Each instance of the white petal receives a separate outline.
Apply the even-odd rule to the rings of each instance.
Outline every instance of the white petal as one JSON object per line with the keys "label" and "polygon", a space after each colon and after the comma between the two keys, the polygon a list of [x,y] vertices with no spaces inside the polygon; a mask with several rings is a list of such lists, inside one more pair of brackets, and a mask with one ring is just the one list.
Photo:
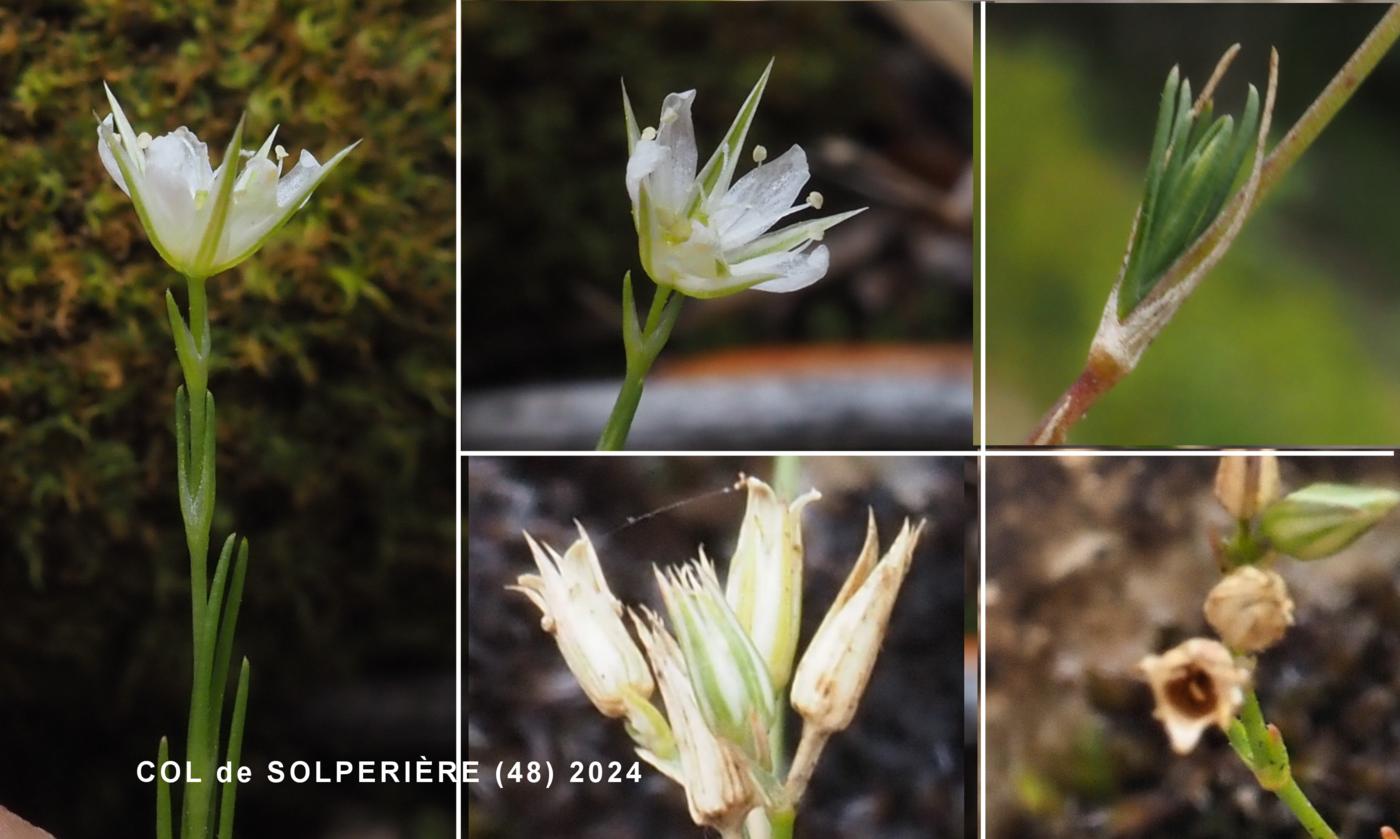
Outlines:
{"label": "white petal", "polygon": [[826,247],[820,245],[806,253],[800,251],[770,254],[752,259],[732,266],[734,276],[751,282],[756,278],[773,277],[752,286],[756,290],[779,293],[795,291],[814,284],[824,276],[829,266],[829,253]]}
{"label": "white petal", "polygon": [[207,146],[184,126],[154,139],[147,150],[147,179],[159,181],[162,188],[169,187],[172,191],[179,186],[192,200],[197,193],[211,189],[213,177]]}
{"label": "white petal", "polygon": [[667,152],[656,140],[641,139],[637,142],[633,152],[629,158],[626,171],[626,186],[633,205],[638,202],[641,181],[651,174],[661,163]]}
{"label": "white petal", "polygon": [[752,169],[715,202],[711,220],[720,231],[727,250],[740,247],[756,238],[782,218],[793,205],[810,177],[806,156],[800,146],[795,145],[777,159]]}
{"label": "white petal", "polygon": [[281,166],[257,154],[250,159],[244,172],[240,177],[243,188],[234,192],[230,213],[215,261],[213,274],[232,267],[255,252],[265,240],[307,202],[316,187],[360,142],[356,141],[338,152],[322,166],[309,151],[302,151],[297,165],[279,180],[274,180]]}
{"label": "white petal", "polygon": [[278,205],[283,208],[292,206],[301,207],[309,197],[309,191],[317,181],[323,168],[309,151],[303,149],[300,153],[298,163],[278,182],[276,193]]}
{"label": "white petal", "polygon": [[698,160],[698,155],[691,111],[695,90],[669,94],[664,101],[658,129],[657,142],[669,151],[666,157],[656,169],[649,182],[652,196],[659,206],[679,214],[683,213],[694,185]]}
{"label": "white petal", "polygon": [[250,249],[284,216],[278,202],[279,184],[278,180],[279,166],[265,157],[258,156],[249,160],[235,185],[220,247],[215,262],[222,263]]}

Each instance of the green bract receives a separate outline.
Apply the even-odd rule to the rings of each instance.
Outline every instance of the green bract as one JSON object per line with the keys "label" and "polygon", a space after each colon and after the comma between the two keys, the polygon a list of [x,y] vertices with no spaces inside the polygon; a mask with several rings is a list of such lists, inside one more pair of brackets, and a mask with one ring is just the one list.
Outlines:
{"label": "green bract", "polygon": [[1208,99],[1193,108],[1190,80],[1182,80],[1178,67],[1172,67],[1163,91],[1147,174],[1145,192],[1119,297],[1118,316],[1123,319],[1147,296],[1170,267],[1215,220],[1234,186],[1257,135],[1260,116],[1260,100],[1258,90],[1250,84],[1246,104],[1238,124],[1229,114],[1211,121],[1213,103]]}
{"label": "green bract", "polygon": [[1400,502],[1400,493],[1388,489],[1317,483],[1292,493],[1271,505],[1263,512],[1260,522],[1261,531],[1279,552],[1305,560],[1323,558],[1338,553],[1366,533]]}

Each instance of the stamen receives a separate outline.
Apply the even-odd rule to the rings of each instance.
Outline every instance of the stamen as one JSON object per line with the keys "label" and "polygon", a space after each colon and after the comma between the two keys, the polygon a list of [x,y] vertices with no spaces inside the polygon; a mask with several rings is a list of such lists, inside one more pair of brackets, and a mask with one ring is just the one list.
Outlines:
{"label": "stamen", "polygon": [[142,132],[137,139],[137,147],[144,150],[149,148],[152,142],[152,138],[150,134],[146,132]]}
{"label": "stamen", "polygon": [[677,111],[673,108],[667,108],[662,113],[659,122],[660,126],[664,127],[675,121],[678,117]]}
{"label": "stamen", "polygon": [[755,164],[762,164],[767,159],[768,155],[767,149],[762,145],[756,145],[753,149],[752,154],[753,160]]}
{"label": "stamen", "polygon": [[652,127],[646,127],[640,135],[642,140],[649,140],[647,141],[655,140],[657,133],[656,129]]}
{"label": "stamen", "polygon": [[281,144],[277,144],[274,148],[276,159],[279,163],[290,155]]}
{"label": "stamen", "polygon": [[817,191],[811,191],[807,197],[806,202],[813,208],[818,210],[822,208],[824,201],[823,195]]}

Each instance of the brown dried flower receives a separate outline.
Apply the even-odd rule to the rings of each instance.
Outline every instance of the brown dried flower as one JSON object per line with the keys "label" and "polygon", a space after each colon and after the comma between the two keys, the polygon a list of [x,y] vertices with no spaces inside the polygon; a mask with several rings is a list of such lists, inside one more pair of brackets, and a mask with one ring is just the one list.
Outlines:
{"label": "brown dried flower", "polygon": [[1175,751],[1183,755],[1193,749],[1206,728],[1213,724],[1225,730],[1243,703],[1243,688],[1250,680],[1250,670],[1237,664],[1227,647],[1212,639],[1193,638],[1160,655],[1146,656],[1138,666],[1151,686],[1156,703],[1154,715],[1163,725]]}

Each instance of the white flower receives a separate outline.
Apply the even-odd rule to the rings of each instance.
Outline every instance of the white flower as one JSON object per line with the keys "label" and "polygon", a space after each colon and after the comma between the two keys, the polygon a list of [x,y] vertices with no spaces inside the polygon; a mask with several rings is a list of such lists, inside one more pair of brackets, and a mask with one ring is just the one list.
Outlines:
{"label": "white flower", "polygon": [[760,164],[732,184],[744,140],[771,70],[771,61],[714,154],[697,173],[698,154],[691,113],[695,90],[670,94],[664,99],[658,128],[640,131],[624,87],[623,91],[629,150],[626,178],[643,266],[655,282],[694,297],[718,297],[750,288],[773,292],[795,291],[818,281],[827,271],[830,254],[818,242],[828,228],[863,211],[858,210],[794,224],[768,233],[769,229],[788,215],[823,204],[820,193],[811,193],[803,204],[793,206],[809,177],[806,155],[798,145],[766,163],[766,150],[754,155]]}
{"label": "white flower", "polygon": [[542,611],[541,627],[553,635],[567,665],[597,709],[608,717],[630,717],[652,693],[654,684],[645,660],[621,621],[622,607],[607,585],[595,550],[582,525],[578,525],[579,537],[562,556],[547,545],[542,547],[527,532],[525,536],[540,574],[520,575],[515,586],[506,587],[524,594]]}
{"label": "white flower", "polygon": [[308,200],[313,190],[359,141],[343,149],[322,166],[309,151],[301,151],[297,164],[283,175],[282,160],[288,156],[282,146],[274,146],[276,127],[256,153],[251,154],[235,180],[232,173],[240,156],[243,122],[239,123],[217,171],[211,168],[207,146],[184,126],[156,138],[134,130],[112,92],[104,85],[112,113],[98,123],[98,152],[105,167],[120,188],[130,196],[147,235],[164,260],[187,277],[205,278],[226,270],[250,256]]}

